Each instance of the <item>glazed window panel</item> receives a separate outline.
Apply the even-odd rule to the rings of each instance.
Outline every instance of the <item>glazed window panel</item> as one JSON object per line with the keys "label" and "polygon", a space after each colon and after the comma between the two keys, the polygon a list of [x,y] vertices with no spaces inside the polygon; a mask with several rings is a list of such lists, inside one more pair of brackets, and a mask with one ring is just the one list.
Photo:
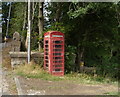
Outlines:
{"label": "glazed window panel", "polygon": [[53,43],[58,44],[62,43],[64,41],[57,40],[55,41],[53,41]]}
{"label": "glazed window panel", "polygon": [[62,49],[53,49],[53,51],[62,51]]}
{"label": "glazed window panel", "polygon": [[53,55],[61,55],[61,53],[53,53]]}
{"label": "glazed window panel", "polygon": [[45,44],[48,44],[48,40],[47,41],[46,39]]}

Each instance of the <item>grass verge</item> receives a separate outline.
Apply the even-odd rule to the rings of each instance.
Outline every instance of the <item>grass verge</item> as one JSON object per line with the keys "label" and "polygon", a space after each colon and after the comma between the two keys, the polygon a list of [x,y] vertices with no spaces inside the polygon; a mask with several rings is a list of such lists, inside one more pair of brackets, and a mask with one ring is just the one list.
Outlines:
{"label": "grass verge", "polygon": [[78,73],[76,73],[64,74],[66,75],[62,77],[54,76],[50,75],[50,74],[43,70],[44,69],[40,67],[40,66],[33,63],[28,64],[22,65],[16,68],[15,69],[15,73],[18,75],[23,76],[29,78],[39,78],[44,80],[55,81],[67,80],[70,81],[77,83],[80,83],[85,84],[83,83],[87,84],[85,83],[89,84],[108,83],[117,85],[119,83],[116,81],[111,81],[110,79],[106,78],[106,79],[102,77],[99,76],[95,77],[90,75]]}
{"label": "grass verge", "polygon": [[117,93],[119,92],[108,92],[103,94],[110,95],[117,95],[120,97],[120,95]]}
{"label": "grass verge", "polygon": [[55,76],[50,75],[50,74],[43,70],[44,69],[39,66],[39,65],[31,63],[29,64],[27,64],[19,66],[16,68],[14,69],[16,70],[14,70],[17,75],[23,76],[29,78],[39,78],[45,80],[58,81],[62,79],[62,78]]}

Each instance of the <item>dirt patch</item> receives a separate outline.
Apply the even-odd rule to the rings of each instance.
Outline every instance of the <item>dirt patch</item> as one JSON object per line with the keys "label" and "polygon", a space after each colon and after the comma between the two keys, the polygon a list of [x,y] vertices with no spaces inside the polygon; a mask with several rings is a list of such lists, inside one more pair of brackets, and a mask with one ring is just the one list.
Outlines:
{"label": "dirt patch", "polygon": [[15,83],[13,79],[13,76],[10,63],[10,59],[9,52],[11,48],[7,47],[9,48],[1,48],[5,45],[3,44],[1,44],[0,54],[1,54],[0,58],[1,62],[0,63],[1,67],[0,65],[1,70],[0,68],[1,72],[2,80],[2,91],[3,89],[2,94],[5,95],[16,95],[17,94],[16,87]]}
{"label": "dirt patch", "polygon": [[3,81],[4,79],[3,84],[8,85],[6,86],[8,94],[11,95],[17,95],[17,91],[16,86],[14,79],[14,76],[12,70],[8,69],[3,69]]}
{"label": "dirt patch", "polygon": [[37,79],[28,78],[20,77],[20,76],[18,77],[21,85],[22,90],[24,91],[23,93],[27,95],[31,94],[35,95],[39,94],[37,95],[102,95],[106,93],[107,92],[118,92],[118,87],[113,85],[107,84],[102,84],[98,85],[100,84],[95,85],[83,84],[77,84],[71,81],[52,81]]}
{"label": "dirt patch", "polygon": [[[5,47],[7,48],[2,48],[2,53],[1,51],[2,55],[2,63],[3,67],[10,68],[11,68],[11,59],[9,53],[9,51],[12,49],[9,47]],[[4,45],[4,44],[3,43],[3,45]]]}

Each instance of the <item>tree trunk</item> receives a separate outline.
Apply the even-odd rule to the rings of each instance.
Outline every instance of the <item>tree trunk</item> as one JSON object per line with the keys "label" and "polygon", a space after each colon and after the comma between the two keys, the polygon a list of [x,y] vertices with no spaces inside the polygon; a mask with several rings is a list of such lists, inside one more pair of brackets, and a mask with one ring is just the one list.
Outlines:
{"label": "tree trunk", "polygon": [[[25,47],[27,51],[27,48],[28,48],[28,40],[27,40],[27,35],[26,35],[26,39],[25,39]],[[26,20],[24,22],[27,22],[27,11],[29,11],[27,10],[28,5],[26,6],[25,18],[24,19]],[[25,26],[23,26],[23,29],[26,29],[24,28]],[[26,19],[25,18],[26,18]],[[28,25],[27,25],[28,26]],[[27,33],[26,33],[27,34]]]}
{"label": "tree trunk", "polygon": [[39,2],[39,9],[38,22],[39,34],[39,46],[38,44],[39,48],[39,51],[41,51],[42,47],[42,41],[41,43],[42,39],[43,26],[44,21],[43,16],[43,2]]}
{"label": "tree trunk", "polygon": [[[22,30],[24,31],[26,27],[27,17],[27,6],[25,6],[24,15],[24,16],[23,29]],[[23,37],[23,33],[22,31],[22,35]],[[27,4],[26,3],[26,5],[27,5]]]}
{"label": "tree trunk", "polygon": [[60,20],[61,12],[61,8],[63,4],[64,3],[60,2],[58,3],[57,4],[57,8],[55,18],[56,22],[59,22]]}
{"label": "tree trunk", "polygon": [[80,62],[84,61],[83,60],[84,48],[83,46],[80,50],[80,48],[79,46],[77,50],[76,63],[76,71],[79,72],[80,70]]}
{"label": "tree trunk", "polygon": [[27,17],[27,5],[26,3],[24,14],[24,19],[22,32],[21,39],[22,45],[24,49],[23,50],[27,49],[27,42],[26,44],[27,40],[27,36],[25,40],[25,38],[24,33],[26,29]]}
{"label": "tree trunk", "polygon": [[[78,52],[77,65],[77,71],[82,72],[83,70],[82,71],[83,67],[84,66],[81,66],[82,61],[84,63],[83,57],[84,55],[84,51],[85,47],[83,46],[79,47],[78,45]],[[85,31],[85,35],[83,39],[83,42],[87,41],[87,33],[88,35],[87,31]],[[83,63],[83,65],[84,65],[84,64]]]}

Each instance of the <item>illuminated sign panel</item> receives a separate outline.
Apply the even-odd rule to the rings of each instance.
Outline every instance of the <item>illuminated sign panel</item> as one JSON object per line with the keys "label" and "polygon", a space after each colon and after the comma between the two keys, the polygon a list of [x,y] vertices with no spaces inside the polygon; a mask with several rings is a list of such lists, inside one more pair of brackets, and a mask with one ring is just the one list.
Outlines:
{"label": "illuminated sign panel", "polygon": [[52,35],[52,37],[64,37],[61,35]]}

